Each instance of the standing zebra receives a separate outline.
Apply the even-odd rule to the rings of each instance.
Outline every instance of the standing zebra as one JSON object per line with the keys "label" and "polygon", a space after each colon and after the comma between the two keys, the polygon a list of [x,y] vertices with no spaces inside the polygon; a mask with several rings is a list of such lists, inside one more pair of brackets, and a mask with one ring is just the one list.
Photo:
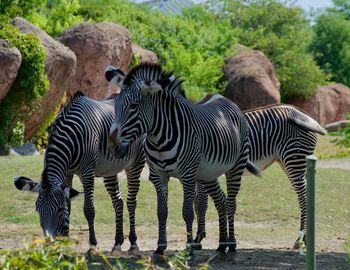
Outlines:
{"label": "standing zebra", "polygon": [[[184,199],[182,214],[186,224],[187,234],[187,243],[193,244],[192,231],[192,225],[194,217],[193,207],[196,179],[201,182],[205,189],[213,199],[219,215],[219,224],[220,234],[218,251],[224,254],[227,247],[233,254],[236,250],[236,242],[234,234],[234,216],[236,208],[236,196],[240,187],[240,180],[247,163],[249,147],[248,135],[249,129],[244,115],[234,103],[219,95],[214,96],[204,104],[196,105],[191,103],[180,94],[182,81],[170,74],[163,72],[159,65],[141,64],[132,70],[125,78],[122,90],[115,103],[116,111],[116,118],[110,130],[110,141],[116,149],[115,154],[119,157],[123,157],[129,147],[137,138],[146,132],[145,151],[150,170],[150,181],[154,184],[157,194],[159,232],[158,247],[154,254],[155,259],[162,255],[167,246],[166,234],[168,183],[170,177],[177,177],[183,185]],[[225,173],[227,178],[227,199],[216,178]],[[227,216],[229,227],[229,234],[227,239]],[[255,167],[251,165],[250,169],[254,171]]]}
{"label": "standing zebra", "polygon": [[72,187],[73,174],[77,174],[80,178],[84,189],[84,214],[88,222],[90,249],[94,249],[97,244],[94,227],[95,210],[93,204],[94,176],[104,177],[104,184],[111,198],[115,212],[116,227],[115,244],[112,250],[116,253],[121,250],[121,246],[124,241],[123,228],[123,199],[116,174],[125,169],[127,175],[128,191],[127,205],[130,217],[130,230],[129,239],[131,244],[130,251],[137,252],[138,248],[136,243],[135,220],[136,196],[138,192],[140,183],[139,177],[145,162],[143,147],[139,139],[133,143],[122,159],[117,159],[110,151],[108,147],[108,138],[109,130],[114,118],[114,103],[113,99],[98,101],[89,98],[78,92],[67,106],[59,113],[52,125],[44,160],[44,167],[41,182],[35,182],[25,177],[15,178],[15,186],[20,190],[28,190],[40,193],[36,202],[36,209],[39,214],[41,226],[45,236],[69,235],[70,199],[78,194]]}
{"label": "standing zebra", "polygon": [[[250,143],[249,160],[262,170],[264,170],[274,162],[278,161],[284,171],[287,175],[297,195],[301,213],[300,220],[300,234],[293,248],[299,248],[300,244],[305,241],[306,235],[306,181],[305,177],[306,173],[306,156],[311,155],[315,148],[317,140],[317,134],[325,135],[326,131],[313,119],[292,105],[277,104],[244,112],[250,129],[249,136]],[[208,196],[205,192],[203,187],[199,184],[197,188],[196,206],[198,226],[196,242],[200,242],[205,236],[205,215],[208,205]]]}

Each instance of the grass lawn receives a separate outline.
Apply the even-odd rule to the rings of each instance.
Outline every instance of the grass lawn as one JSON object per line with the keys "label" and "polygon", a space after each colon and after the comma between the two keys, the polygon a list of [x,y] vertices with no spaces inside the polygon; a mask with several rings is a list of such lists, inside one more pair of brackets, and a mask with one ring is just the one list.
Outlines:
{"label": "grass lawn", "polygon": [[[265,171],[262,179],[251,176],[244,177],[238,199],[236,219],[237,225],[236,235],[239,241],[281,242],[290,248],[297,237],[299,226],[299,209],[296,196],[286,176],[277,164]],[[0,177],[1,181],[0,198],[0,224],[4,226],[9,225],[18,227],[18,231],[11,231],[15,235],[41,234],[38,216],[35,209],[36,194],[18,191],[13,184],[13,177],[20,175],[40,179],[43,161],[43,155],[31,157],[0,157]],[[338,240],[346,241],[350,227],[350,171],[335,169],[317,169],[317,243],[331,243]],[[153,186],[148,180],[144,180],[141,185],[136,216],[138,234],[140,241],[145,235],[149,238],[157,238],[156,195]],[[114,238],[114,212],[108,195],[104,188],[102,179],[98,178],[95,185],[96,231],[100,233],[111,233],[110,239]],[[170,181],[168,230],[168,234],[185,240],[185,227],[181,212],[183,195],[179,180]],[[71,224],[73,228],[80,228],[87,229],[87,223],[82,212],[83,197],[73,200]],[[218,233],[217,214],[212,202],[210,201],[207,217],[207,238],[217,239]],[[125,198],[127,193],[125,178],[119,182]],[[126,206],[124,207],[125,227],[125,235],[128,230],[128,218]],[[81,192],[82,188],[78,178],[75,178],[73,186]],[[6,233],[7,238],[11,232],[3,231],[0,235],[0,240]],[[321,248],[325,248],[323,244]]]}

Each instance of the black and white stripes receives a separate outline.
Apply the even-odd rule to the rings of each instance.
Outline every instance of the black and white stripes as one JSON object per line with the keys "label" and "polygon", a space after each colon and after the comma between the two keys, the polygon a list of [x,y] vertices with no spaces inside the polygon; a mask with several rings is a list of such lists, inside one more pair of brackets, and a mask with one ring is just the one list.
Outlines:
{"label": "black and white stripes", "polygon": [[[245,168],[248,157],[248,124],[242,113],[234,103],[218,95],[213,96],[209,101],[199,105],[194,105],[181,95],[181,80],[168,73],[163,72],[160,67],[156,65],[142,64],[131,71],[125,78],[122,90],[116,101],[116,117],[110,132],[111,140],[116,148],[116,153],[121,155],[135,139],[145,133],[147,134],[145,146],[146,157],[150,167],[150,179],[157,190],[159,230],[158,248],[154,254],[163,254],[167,244],[166,239],[167,202],[168,184],[169,177],[177,177],[183,185],[184,195],[183,216],[186,223],[187,235],[187,242],[193,245],[192,230],[192,225],[194,217],[193,204],[196,180],[201,182],[209,194],[213,197],[215,205],[218,210],[220,227],[219,251],[224,252],[229,245],[229,252],[235,252],[236,245],[234,233],[234,217],[236,206],[236,198],[240,185],[240,178]],[[227,200],[217,181],[217,177],[226,172],[228,193]],[[229,234],[227,238],[227,216],[229,227]]]}
{"label": "black and white stripes", "polygon": [[136,196],[140,185],[140,175],[145,161],[143,147],[140,140],[136,140],[129,148],[122,159],[117,159],[108,147],[108,133],[114,118],[114,103],[113,99],[98,101],[88,98],[79,92],[60,113],[56,118],[52,126],[45,155],[43,172],[41,182],[36,185],[32,180],[22,177],[15,179],[16,187],[41,186],[35,189],[39,191],[39,196],[36,203],[36,208],[40,216],[41,225],[45,234],[53,236],[68,234],[69,229],[70,197],[77,194],[71,187],[73,174],[77,174],[80,178],[84,189],[84,214],[89,224],[89,241],[91,246],[95,247],[97,243],[95,235],[94,224],[95,211],[93,204],[94,176],[104,177],[104,182],[113,204],[115,210],[116,230],[114,249],[118,250],[124,241],[123,228],[123,198],[118,184],[117,173],[125,169],[128,180],[128,208],[130,215],[130,230],[129,239],[133,248],[137,248],[136,242],[135,221]]}
{"label": "black and white stripes", "polygon": [[[305,241],[306,227],[306,156],[311,155],[315,148],[317,140],[317,133],[323,135],[327,133],[316,121],[298,109],[290,105],[279,104],[255,109],[244,112],[248,122],[250,131],[249,136],[250,145],[249,160],[262,170],[266,169],[270,165],[277,160],[290,180],[293,187],[297,195],[301,213],[300,218],[300,235],[296,242],[294,247],[298,248],[301,241]],[[198,195],[196,199],[197,204],[198,222],[198,235],[205,235],[205,214],[207,206],[207,196],[200,184],[198,187]]]}

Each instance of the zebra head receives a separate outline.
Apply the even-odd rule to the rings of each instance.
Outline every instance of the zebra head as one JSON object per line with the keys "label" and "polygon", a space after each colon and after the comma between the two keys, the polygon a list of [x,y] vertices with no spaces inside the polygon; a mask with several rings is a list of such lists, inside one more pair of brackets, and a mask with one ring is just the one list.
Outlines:
{"label": "zebra head", "polygon": [[62,184],[55,184],[49,185],[44,181],[40,182],[36,182],[26,177],[21,176],[14,178],[14,184],[18,190],[25,191],[37,192],[39,195],[36,202],[36,210],[39,214],[41,227],[45,236],[55,237],[58,236],[68,236],[69,232],[70,201],[74,197],[80,194],[79,192]]}
{"label": "zebra head", "polygon": [[[110,129],[110,134],[109,138],[110,146],[117,158],[123,158],[127,152],[130,144],[145,133],[149,132],[152,125],[154,110],[154,103],[156,99],[157,93],[162,92],[161,90],[167,87],[173,82],[176,81],[175,77],[170,73],[163,72],[160,66],[156,64],[152,64],[144,63],[131,70],[126,76],[123,82],[123,86],[119,95],[115,100],[115,119]],[[181,83],[178,79],[175,86],[179,86]]]}

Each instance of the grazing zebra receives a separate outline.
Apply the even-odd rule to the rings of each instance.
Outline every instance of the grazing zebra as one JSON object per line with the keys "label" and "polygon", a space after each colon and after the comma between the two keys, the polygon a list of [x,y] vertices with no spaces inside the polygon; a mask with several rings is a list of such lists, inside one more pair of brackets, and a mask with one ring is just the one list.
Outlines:
{"label": "grazing zebra", "polygon": [[[234,103],[219,95],[214,96],[204,104],[196,105],[191,103],[180,94],[182,81],[170,74],[163,72],[159,65],[141,64],[135,68],[124,78],[122,92],[115,101],[116,113],[116,118],[110,130],[110,141],[115,148],[115,154],[119,157],[123,157],[130,145],[139,137],[146,133],[145,148],[146,157],[150,168],[150,181],[154,184],[157,194],[157,210],[159,230],[158,247],[154,254],[154,260],[163,255],[167,245],[166,234],[168,183],[170,177],[177,177],[183,185],[184,198],[182,214],[186,224],[187,234],[187,243],[193,244],[192,231],[192,225],[194,217],[193,207],[196,179],[201,182],[205,189],[213,199],[219,215],[219,228],[220,234],[218,252],[224,253],[228,246],[230,254],[236,252],[236,242],[234,234],[234,216],[236,208],[236,196],[239,190],[241,176],[247,164],[251,171],[257,172],[253,164],[247,163],[249,146],[248,135],[249,129],[244,115]],[[216,178],[225,173],[227,178],[227,199]],[[227,216],[229,227],[229,234],[227,239]]]}
{"label": "grazing zebra", "polygon": [[21,190],[28,190],[40,193],[36,202],[36,209],[39,214],[41,226],[45,236],[69,235],[70,199],[79,193],[72,188],[73,173],[80,177],[84,191],[84,214],[88,222],[90,248],[94,249],[97,244],[94,227],[95,210],[93,204],[94,176],[104,177],[104,184],[111,198],[115,212],[116,227],[115,244],[112,250],[117,254],[121,250],[121,246],[124,241],[123,228],[123,198],[119,186],[117,174],[125,169],[127,177],[128,189],[127,205],[130,217],[130,231],[129,238],[131,245],[130,252],[139,252],[136,241],[135,220],[136,196],[138,192],[140,183],[139,177],[145,162],[143,146],[139,139],[134,142],[122,159],[117,159],[108,148],[108,138],[109,130],[114,118],[114,103],[113,99],[98,101],[86,97],[82,93],[78,93],[58,115],[52,125],[44,160],[44,169],[42,175],[41,182],[35,182],[25,177],[19,177],[15,179],[15,186]]}
{"label": "grazing zebra", "polygon": [[[287,175],[297,195],[301,213],[300,220],[300,234],[293,248],[299,248],[301,243],[305,241],[306,237],[306,181],[305,177],[306,173],[306,156],[311,155],[315,148],[317,140],[317,133],[325,136],[326,132],[317,122],[294,106],[281,104],[277,104],[244,112],[250,129],[249,135],[250,143],[249,160],[262,170],[266,169],[270,165],[277,160]],[[199,184],[197,188],[196,206],[198,226],[196,242],[200,242],[205,236],[205,215],[208,205],[208,196],[205,192],[203,187]]]}

